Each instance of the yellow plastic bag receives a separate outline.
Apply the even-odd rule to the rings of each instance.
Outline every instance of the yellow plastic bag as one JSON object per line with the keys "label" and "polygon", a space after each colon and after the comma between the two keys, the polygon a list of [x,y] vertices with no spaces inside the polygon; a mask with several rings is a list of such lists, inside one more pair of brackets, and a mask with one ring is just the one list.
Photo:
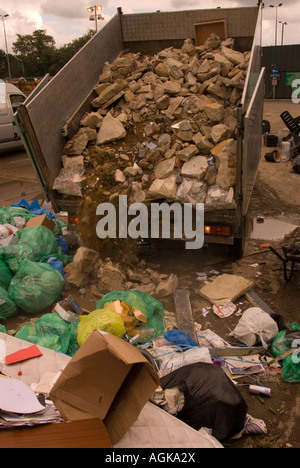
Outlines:
{"label": "yellow plastic bag", "polygon": [[105,332],[116,336],[122,338],[126,332],[125,326],[123,321],[121,317],[118,313],[113,310],[107,309],[100,309],[92,312],[88,315],[81,316],[79,325],[78,326],[78,330],[77,339],[79,346],[82,346],[88,337],[96,330],[100,330]]}

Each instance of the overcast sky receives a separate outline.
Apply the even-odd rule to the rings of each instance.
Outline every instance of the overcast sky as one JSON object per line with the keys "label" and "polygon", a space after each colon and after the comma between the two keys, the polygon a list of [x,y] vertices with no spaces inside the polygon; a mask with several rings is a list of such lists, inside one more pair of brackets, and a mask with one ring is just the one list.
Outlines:
{"label": "overcast sky", "polygon": [[[95,1],[85,0],[1,0],[0,15],[8,14],[10,16],[4,19],[9,52],[12,53],[12,43],[16,41],[16,34],[32,34],[34,30],[39,29],[46,30],[48,34],[54,37],[57,48],[83,35],[91,28],[95,28],[95,23],[89,20],[90,15],[87,11],[87,7],[93,5]],[[182,10],[224,7],[253,6],[257,5],[257,0],[164,0],[163,5],[161,0],[114,0],[103,0],[101,4],[103,8],[102,14],[104,21],[99,21],[99,29],[105,25],[110,18],[116,14],[117,8],[121,7],[124,13],[133,13]],[[283,5],[277,8],[278,16],[278,44],[281,44],[282,26],[279,21],[289,23],[284,28],[284,44],[300,44],[300,0],[282,0]],[[275,45],[276,8],[270,8],[270,4],[279,5],[279,1],[268,0],[264,2],[265,6],[263,13],[263,45]],[[4,32],[3,25],[0,23],[0,49],[5,50]]]}

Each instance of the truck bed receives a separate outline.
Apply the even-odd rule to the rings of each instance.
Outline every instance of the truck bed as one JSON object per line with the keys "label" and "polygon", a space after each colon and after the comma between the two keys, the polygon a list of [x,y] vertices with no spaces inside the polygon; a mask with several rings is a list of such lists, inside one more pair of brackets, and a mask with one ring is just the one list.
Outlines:
{"label": "truck bed", "polygon": [[212,223],[228,218],[233,226],[232,235],[226,239],[210,237],[209,242],[223,242],[231,244],[242,235],[241,228],[242,220],[246,213],[255,180],[260,155],[263,91],[263,75],[260,68],[260,43],[258,22],[259,8],[251,8],[196,10],[173,12],[164,12],[124,15],[120,9],[110,22],[87,43],[53,79],[47,75],[15,115],[26,149],[41,185],[46,199],[51,202],[55,211],[63,210],[75,215],[78,207],[78,197],[71,197],[62,195],[53,190],[53,184],[61,168],[61,158],[67,139],[72,138],[78,129],[80,120],[86,112],[90,111],[90,103],[105,63],[114,61],[124,50],[152,54],[166,47],[181,47],[185,39],[189,37],[195,39],[197,25],[211,21],[226,21],[227,35],[234,39],[235,49],[242,51],[252,49],[250,63],[242,103],[237,111],[239,115],[237,180],[236,187],[237,209],[210,213],[206,217]]}

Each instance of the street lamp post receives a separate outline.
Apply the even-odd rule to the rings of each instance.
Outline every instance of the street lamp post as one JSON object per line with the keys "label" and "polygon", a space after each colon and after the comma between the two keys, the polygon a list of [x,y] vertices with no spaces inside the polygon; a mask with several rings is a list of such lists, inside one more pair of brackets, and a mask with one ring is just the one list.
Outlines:
{"label": "street lamp post", "polygon": [[270,5],[271,8],[275,8],[276,12],[276,20],[275,37],[275,47],[277,44],[277,34],[278,18],[278,7],[280,7],[284,4],[282,3],[277,4],[279,5]]}
{"label": "street lamp post", "polygon": [[87,7],[87,11],[94,14],[90,16],[90,20],[93,21],[95,20],[95,24],[96,34],[98,30],[98,25],[97,20],[104,20],[104,19],[101,14],[102,8],[102,6],[100,5],[95,5],[88,8]]}
{"label": "street lamp post", "polygon": [[8,51],[7,40],[6,34],[5,23],[4,18],[6,18],[10,15],[6,14],[4,15],[0,15],[1,19],[2,18],[4,33],[5,45],[6,49],[7,63],[8,68],[8,72],[9,80],[11,77],[11,73],[9,57]]}
{"label": "street lamp post", "polygon": [[280,21],[278,22],[282,24],[282,32],[281,41],[281,45],[283,45],[284,33],[284,29],[285,25],[286,25],[289,23]]}

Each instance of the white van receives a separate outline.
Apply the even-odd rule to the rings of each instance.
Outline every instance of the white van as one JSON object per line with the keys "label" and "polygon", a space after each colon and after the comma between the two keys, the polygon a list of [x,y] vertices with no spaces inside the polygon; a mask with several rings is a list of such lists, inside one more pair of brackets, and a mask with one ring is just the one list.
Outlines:
{"label": "white van", "polygon": [[13,115],[26,99],[26,95],[20,91],[17,87],[12,84],[4,82],[0,80],[0,152],[22,148],[23,148],[23,143],[19,134],[14,120]]}

